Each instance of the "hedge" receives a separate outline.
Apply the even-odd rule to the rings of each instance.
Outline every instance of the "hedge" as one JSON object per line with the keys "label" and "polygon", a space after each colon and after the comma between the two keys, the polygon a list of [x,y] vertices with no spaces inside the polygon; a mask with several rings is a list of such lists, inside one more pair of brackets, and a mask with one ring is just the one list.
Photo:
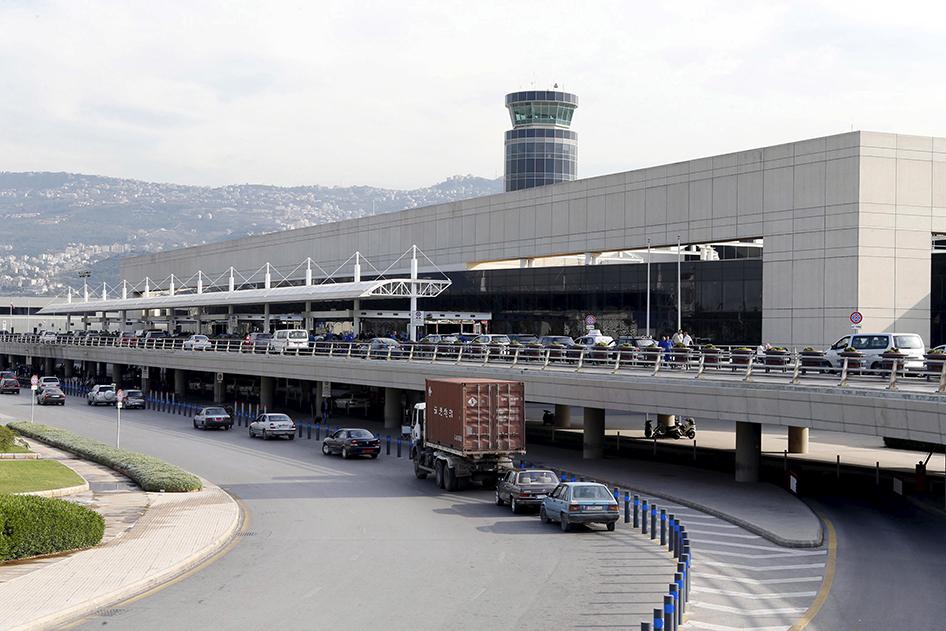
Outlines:
{"label": "hedge", "polygon": [[198,477],[178,467],[152,456],[115,448],[59,428],[22,421],[7,424],[19,433],[42,441],[113,469],[129,477],[146,491],[185,492],[200,490],[203,485]]}
{"label": "hedge", "polygon": [[0,561],[43,555],[93,546],[101,542],[105,531],[104,519],[96,512],[81,505],[54,498],[0,494]]}
{"label": "hedge", "polygon": [[0,425],[0,453],[5,453],[12,450],[12,449],[15,444],[15,436],[14,432],[5,426]]}

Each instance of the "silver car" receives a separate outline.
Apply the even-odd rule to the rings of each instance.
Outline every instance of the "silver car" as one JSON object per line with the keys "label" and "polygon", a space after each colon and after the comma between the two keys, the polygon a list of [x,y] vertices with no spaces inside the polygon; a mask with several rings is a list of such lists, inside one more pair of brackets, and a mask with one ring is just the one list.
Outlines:
{"label": "silver car", "polygon": [[203,351],[212,350],[213,345],[208,336],[199,334],[192,335],[182,343],[182,350]]}
{"label": "silver car", "polygon": [[255,420],[250,423],[248,429],[250,438],[261,437],[265,440],[276,437],[283,437],[293,440],[295,436],[296,426],[290,417],[284,414],[278,413],[266,413],[258,415]]}
{"label": "silver car", "polygon": [[87,395],[87,405],[91,406],[96,405],[116,405],[116,390],[114,384],[101,384],[93,386],[92,390]]}

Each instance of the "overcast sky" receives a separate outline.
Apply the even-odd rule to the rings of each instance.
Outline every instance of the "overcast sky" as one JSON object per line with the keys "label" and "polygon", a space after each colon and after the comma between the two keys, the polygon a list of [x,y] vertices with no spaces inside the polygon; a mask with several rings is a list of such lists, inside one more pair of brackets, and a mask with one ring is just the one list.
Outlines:
{"label": "overcast sky", "polygon": [[760,2],[504,1],[365,2],[61,1],[0,0],[0,170],[70,171],[180,183],[217,185],[231,183],[373,185],[400,188],[428,185],[453,174],[503,175],[503,133],[510,125],[502,95],[518,89],[545,88],[555,82],[580,96],[573,127],[579,134],[579,177],[584,177],[857,129],[946,136],[946,23],[943,10],[907,2]]}

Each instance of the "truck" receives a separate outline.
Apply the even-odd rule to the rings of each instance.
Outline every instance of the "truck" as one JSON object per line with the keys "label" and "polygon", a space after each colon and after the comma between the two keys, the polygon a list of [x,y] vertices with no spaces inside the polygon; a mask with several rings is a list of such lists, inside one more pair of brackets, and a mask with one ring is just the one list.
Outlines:
{"label": "truck", "polygon": [[425,385],[425,401],[414,405],[411,416],[411,453],[415,476],[421,480],[433,475],[439,487],[451,492],[459,490],[471,481],[481,482],[485,488],[493,488],[500,477],[513,466],[513,456],[525,453],[525,439],[524,383],[520,382],[490,379],[453,378],[449,379],[427,379]]}

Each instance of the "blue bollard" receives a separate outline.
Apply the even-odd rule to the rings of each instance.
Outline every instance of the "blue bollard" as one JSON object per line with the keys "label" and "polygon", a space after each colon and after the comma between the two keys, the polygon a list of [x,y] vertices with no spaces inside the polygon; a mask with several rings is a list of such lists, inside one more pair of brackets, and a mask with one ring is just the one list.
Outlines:
{"label": "blue bollard", "polygon": [[667,546],[667,516],[666,509],[660,509],[660,543],[661,547]]}
{"label": "blue bollard", "polygon": [[640,528],[639,520],[639,516],[640,500],[638,495],[634,495],[633,502],[633,528]]}
{"label": "blue bollard", "polygon": [[321,440],[321,423],[317,423],[319,424],[316,424],[316,440],[319,441]]}
{"label": "blue bollard", "polygon": [[620,501],[620,495],[619,490],[616,486],[613,490],[613,494],[615,501]]}
{"label": "blue bollard", "polygon": [[663,629],[663,623],[662,610],[659,608],[655,608],[653,611],[653,622],[652,626],[654,631],[657,631]]}
{"label": "blue bollard", "polygon": [[642,527],[642,534],[646,535],[648,527],[648,503],[646,499],[642,501]]}
{"label": "blue bollard", "polygon": [[663,628],[666,631],[673,631],[673,623],[675,618],[674,613],[674,599],[672,595],[664,595],[663,622]]}
{"label": "blue bollard", "polygon": [[398,437],[397,440],[397,458],[401,458],[402,456],[402,441],[400,437]]}
{"label": "blue bollard", "polygon": [[624,522],[625,524],[629,523],[631,519],[630,516],[630,500],[629,493],[625,491],[624,496]]}
{"label": "blue bollard", "polygon": [[655,541],[657,534],[657,509],[656,505],[651,505],[651,527],[650,538]]}
{"label": "blue bollard", "polygon": [[307,440],[311,439],[312,437],[312,426],[311,424],[307,424]]}
{"label": "blue bollard", "polygon": [[390,455],[391,451],[391,437],[390,435],[386,435],[386,455]]}

